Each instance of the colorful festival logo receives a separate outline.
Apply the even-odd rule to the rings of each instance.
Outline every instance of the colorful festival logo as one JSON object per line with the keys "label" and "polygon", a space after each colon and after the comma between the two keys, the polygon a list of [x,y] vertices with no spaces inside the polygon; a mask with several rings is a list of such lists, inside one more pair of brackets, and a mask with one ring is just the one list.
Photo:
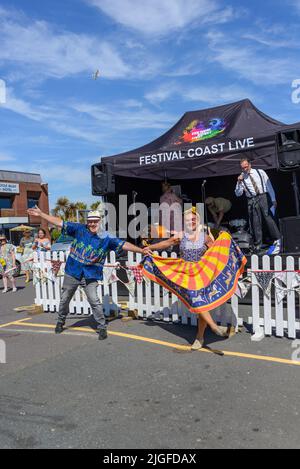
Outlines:
{"label": "colorful festival logo", "polygon": [[220,134],[225,130],[227,126],[224,119],[218,118],[213,118],[209,120],[208,125],[205,122],[197,120],[194,120],[186,127],[178,141],[175,142],[177,145],[185,143],[192,143],[212,138]]}

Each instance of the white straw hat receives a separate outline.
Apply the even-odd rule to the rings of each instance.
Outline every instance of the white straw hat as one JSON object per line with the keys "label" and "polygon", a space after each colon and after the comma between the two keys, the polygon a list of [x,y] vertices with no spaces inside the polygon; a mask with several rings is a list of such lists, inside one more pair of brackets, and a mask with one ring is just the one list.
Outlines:
{"label": "white straw hat", "polygon": [[87,219],[90,220],[100,220],[102,217],[101,213],[98,211],[90,211],[88,214]]}

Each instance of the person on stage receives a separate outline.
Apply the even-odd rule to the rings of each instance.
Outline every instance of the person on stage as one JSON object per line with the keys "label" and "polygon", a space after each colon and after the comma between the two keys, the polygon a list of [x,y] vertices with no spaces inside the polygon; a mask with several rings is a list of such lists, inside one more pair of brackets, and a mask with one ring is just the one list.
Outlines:
{"label": "person on stage", "polygon": [[108,233],[99,233],[102,217],[99,211],[92,211],[88,213],[87,224],[83,224],[64,221],[62,219],[44,213],[37,207],[28,210],[29,215],[40,217],[44,219],[48,222],[62,229],[62,233],[74,238],[66,264],[64,280],[58,315],[58,319],[55,331],[58,334],[63,332],[65,323],[69,310],[69,304],[76,291],[79,286],[83,287],[97,324],[97,329],[99,340],[103,340],[107,338],[107,328],[102,306],[97,292],[98,286],[98,281],[103,279],[103,268],[107,254],[112,250],[119,254],[122,250],[145,254],[150,253],[148,248],[141,249],[132,244],[110,236]]}
{"label": "person on stage", "polygon": [[219,229],[222,222],[225,214],[231,210],[232,204],[229,200],[221,197],[207,197],[205,201],[205,203],[214,220],[216,230],[217,229]]}
{"label": "person on stage", "polygon": [[171,185],[167,180],[162,183],[162,194],[160,198],[159,219],[159,223],[163,226],[170,232],[175,231],[182,230],[182,207],[183,203],[182,199],[175,194]]}
{"label": "person on stage", "polygon": [[[260,253],[262,245],[262,219],[264,219],[270,235],[274,242],[266,254],[278,254],[281,250],[281,234],[273,218],[277,205],[275,193],[270,180],[266,172],[261,169],[253,169],[249,158],[242,158],[240,162],[242,172],[237,181],[235,192],[237,197],[241,196],[245,194],[248,201],[248,211],[250,228],[254,243],[254,253]],[[269,207],[267,193],[270,196],[272,203],[271,209]]]}
{"label": "person on stage", "polygon": [[227,328],[218,326],[212,318],[209,311],[224,303],[234,294],[239,276],[243,271],[246,262],[245,258],[228,233],[222,232],[216,241],[206,234],[201,223],[201,219],[195,207],[184,212],[184,232],[176,234],[167,240],[151,245],[151,251],[166,249],[173,245],[180,244],[180,259],[164,258],[153,254],[145,258],[143,262],[143,272],[145,276],[172,292],[187,306],[190,312],[198,314],[198,329],[196,339],[192,346],[192,350],[197,350],[203,347],[205,330],[208,324],[213,332],[222,337],[228,336]]}

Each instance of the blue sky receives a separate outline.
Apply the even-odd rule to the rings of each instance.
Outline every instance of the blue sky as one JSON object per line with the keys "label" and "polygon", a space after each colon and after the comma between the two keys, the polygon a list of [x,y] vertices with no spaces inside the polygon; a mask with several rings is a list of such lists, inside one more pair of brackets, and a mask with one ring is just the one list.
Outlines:
{"label": "blue sky", "polygon": [[[286,123],[300,122],[300,104],[292,103],[292,81],[300,78],[299,54],[300,44],[300,0],[231,1],[211,0],[0,0],[0,78],[5,81],[7,94],[6,103],[0,105],[0,169],[18,170],[41,173],[44,181],[49,183],[51,206],[59,196],[66,195],[73,201],[81,200],[90,203],[96,199],[91,196],[90,179],[90,166],[102,157],[129,150],[149,142],[167,130],[187,111],[204,108],[235,101],[248,97],[264,112]],[[98,80],[93,80],[92,75],[97,68],[101,74]]]}

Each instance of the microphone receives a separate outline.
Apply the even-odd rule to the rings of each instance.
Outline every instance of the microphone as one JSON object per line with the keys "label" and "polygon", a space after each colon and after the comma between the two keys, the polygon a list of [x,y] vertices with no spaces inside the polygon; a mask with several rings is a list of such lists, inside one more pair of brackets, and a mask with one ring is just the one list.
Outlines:
{"label": "microphone", "polygon": [[202,187],[204,187],[204,185],[205,185],[207,181],[205,179],[202,184]]}

